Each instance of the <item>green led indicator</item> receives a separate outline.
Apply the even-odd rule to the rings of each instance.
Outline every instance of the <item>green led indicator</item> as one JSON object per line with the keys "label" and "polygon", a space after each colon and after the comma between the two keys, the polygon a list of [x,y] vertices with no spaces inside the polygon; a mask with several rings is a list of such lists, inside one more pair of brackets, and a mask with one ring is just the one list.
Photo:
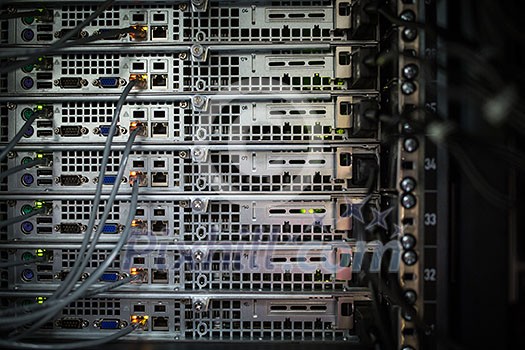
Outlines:
{"label": "green led indicator", "polygon": [[40,249],[42,248],[36,250],[36,256],[39,257],[44,257],[45,253],[46,253],[46,249]]}
{"label": "green led indicator", "polygon": [[35,256],[30,252],[24,252],[22,255],[22,260],[25,261],[31,261],[35,259]]}
{"label": "green led indicator", "polygon": [[340,135],[341,135],[345,133],[345,130],[343,129],[336,129],[336,133]]}
{"label": "green led indicator", "polygon": [[43,304],[47,298],[45,297],[40,296],[36,298],[37,303],[39,304]]}
{"label": "green led indicator", "polygon": [[27,204],[25,205],[23,205],[21,209],[21,213],[24,215],[31,213],[34,209],[31,205]]}
{"label": "green led indicator", "polygon": [[40,209],[44,206],[45,202],[41,201],[35,201],[35,207],[36,209]]}
{"label": "green led indicator", "polygon": [[28,108],[24,108],[21,113],[22,117],[24,120],[28,120],[34,113],[34,111],[32,109]]}
{"label": "green led indicator", "polygon": [[301,208],[300,213],[303,214],[307,213],[307,210],[306,209],[302,209]]}

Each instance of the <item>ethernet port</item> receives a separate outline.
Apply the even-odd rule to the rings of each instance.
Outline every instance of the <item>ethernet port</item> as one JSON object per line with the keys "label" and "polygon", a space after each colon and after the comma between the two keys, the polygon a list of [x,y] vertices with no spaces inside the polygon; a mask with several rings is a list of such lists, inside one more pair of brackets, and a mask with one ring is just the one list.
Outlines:
{"label": "ethernet port", "polygon": [[166,39],[168,34],[167,31],[167,27],[165,26],[152,26],[151,29],[151,36],[152,40],[157,39]]}
{"label": "ethernet port", "polygon": [[166,317],[153,317],[152,320],[152,330],[155,331],[169,331],[168,318]]}
{"label": "ethernet port", "polygon": [[153,221],[151,227],[152,225],[152,233],[155,235],[167,235],[168,233],[168,225],[167,221]]}
{"label": "ethernet port", "polygon": [[168,174],[165,172],[156,172],[152,174],[152,187],[168,187]]}
{"label": "ethernet port", "polygon": [[156,74],[152,76],[151,83],[152,88],[159,87],[167,87],[167,75],[163,74]]}
{"label": "ethernet port", "polygon": [[168,271],[166,270],[152,270],[151,281],[151,283],[162,284],[167,284],[168,282]]}
{"label": "ethernet port", "polygon": [[151,129],[152,137],[166,137],[168,133],[168,127],[167,123],[153,123]]}

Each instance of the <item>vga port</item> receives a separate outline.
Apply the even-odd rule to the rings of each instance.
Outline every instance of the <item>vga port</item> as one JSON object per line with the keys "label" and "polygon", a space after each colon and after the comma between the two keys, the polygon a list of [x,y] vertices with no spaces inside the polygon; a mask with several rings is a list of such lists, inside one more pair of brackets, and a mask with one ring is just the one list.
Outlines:
{"label": "vga port", "polygon": [[66,234],[77,234],[81,233],[85,230],[85,226],[79,223],[62,223],[58,225],[57,225],[56,229],[61,233]]}
{"label": "vga port", "polygon": [[56,322],[56,326],[61,328],[68,329],[81,329],[87,326],[87,322],[82,319],[78,318],[62,318]]}
{"label": "vga port", "polygon": [[102,275],[99,279],[104,282],[115,282],[119,280],[120,278],[120,274],[116,272],[106,272],[102,274]]}
{"label": "vga port", "polygon": [[[117,40],[125,36],[126,35],[122,33],[117,31],[116,29],[99,29],[96,34],[99,35],[104,35],[103,40]],[[108,33],[115,33],[110,35]]]}
{"label": "vga port", "polygon": [[77,88],[81,88],[86,85],[87,85],[87,81],[79,77],[64,77],[55,81],[55,85],[59,86],[60,88],[69,89]]}
{"label": "vga port", "polygon": [[104,77],[96,80],[96,85],[97,85],[102,88],[117,88],[121,86],[126,85],[125,84],[124,80],[118,77]]}
{"label": "vga port", "polygon": [[[97,127],[93,130],[94,135],[95,134],[99,134],[98,135],[106,137],[109,136],[111,127],[111,125],[101,125]],[[113,137],[114,136],[118,136],[126,132],[125,129],[119,126],[116,127]]]}
{"label": "vga port", "polygon": [[120,320],[114,319],[103,319],[99,321],[97,321],[97,323],[99,328],[102,329],[109,329],[111,330],[120,329],[123,325]]}
{"label": "vga port", "polygon": [[103,179],[103,185],[114,185],[116,183],[117,177],[116,175],[105,175]]}
{"label": "vga port", "polygon": [[79,175],[61,175],[58,179],[60,184],[63,186],[79,186],[83,184],[86,180],[83,176]]}
{"label": "vga port", "polygon": [[102,228],[102,233],[109,234],[114,234],[119,232],[120,230],[120,225],[116,224],[104,224]]}
{"label": "vga port", "polygon": [[79,137],[87,133],[87,129],[81,126],[59,126],[61,127],[57,128],[55,132],[63,137]]}

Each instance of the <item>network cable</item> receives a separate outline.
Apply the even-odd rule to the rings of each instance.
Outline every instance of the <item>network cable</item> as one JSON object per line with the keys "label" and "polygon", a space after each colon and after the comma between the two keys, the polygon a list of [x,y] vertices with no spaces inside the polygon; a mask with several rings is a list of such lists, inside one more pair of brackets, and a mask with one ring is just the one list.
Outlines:
{"label": "network cable", "polygon": [[[105,293],[111,291],[131,282],[139,280],[143,278],[143,272],[135,275],[130,276],[116,282],[89,290],[86,294],[81,297],[86,298],[90,298],[100,294]],[[42,308],[43,304],[34,303],[27,305],[22,305],[0,311],[0,316],[21,313],[27,313]]]}
{"label": "network cable", "polygon": [[108,336],[97,339],[73,342],[69,343],[65,342],[50,344],[52,343],[40,343],[36,344],[5,340],[0,340],[0,345],[7,348],[20,349],[35,349],[42,350],[40,349],[59,350],[78,349],[99,346],[119,339],[129,334],[140,326],[137,324],[132,324]]}
{"label": "network cable", "polygon": [[138,275],[133,275],[107,285],[102,287],[96,288],[90,291],[86,294],[84,296],[85,298],[89,298],[95,296],[99,294],[105,293],[132,282],[143,278],[143,274],[136,274]]}
{"label": "network cable", "polygon": [[[65,286],[61,294],[58,290],[47,300],[50,301],[55,302],[57,297],[58,298],[64,297],[73,289],[88,263],[91,256],[96,248],[96,245],[102,233],[102,228],[108,217],[119,189],[120,184],[124,174],[126,166],[131,150],[131,148],[136,137],[140,131],[139,127],[132,132],[125,148],[118,174],[117,173],[116,183],[113,188],[109,198],[105,206],[105,209],[94,237],[84,259],[79,259],[83,262],[78,268],[72,269],[68,276],[73,275],[70,283],[66,284],[67,279],[61,286]],[[48,315],[31,327],[31,329],[37,329],[51,318],[54,316],[52,315]],[[134,187],[137,187],[138,181],[134,182]],[[127,226],[131,226],[131,221],[127,224]],[[86,281],[82,286],[87,283]],[[89,285],[85,288],[89,288]]]}
{"label": "network cable", "polygon": [[[110,267],[114,260],[128,240],[132,227],[132,222],[134,218],[138,204],[138,195],[139,189],[138,182],[134,182],[132,191],[132,195],[130,207],[130,212],[125,223],[125,228],[119,240],[110,253],[106,258],[91,274],[80,286],[71,293],[65,297],[52,302],[48,299],[45,303],[41,304],[42,309],[29,314],[19,315],[12,317],[4,317],[0,318],[0,327],[5,329],[19,326],[45,318],[47,320],[51,318],[65,306],[86,294],[91,286],[96,283],[105,271]],[[15,339],[26,334],[31,331],[41,326],[39,321]]]}
{"label": "network cable", "polygon": [[[88,43],[92,42],[106,39],[114,37],[118,35],[132,33],[137,33],[141,30],[133,27],[126,27],[128,28],[115,29],[111,29],[107,31],[97,34],[68,42],[60,47],[54,48],[49,47],[40,49],[25,49],[11,48],[11,50],[5,52],[0,54],[0,58],[21,57],[25,57],[31,55],[36,55],[40,56],[49,55],[60,53],[62,49],[78,46]],[[21,68],[19,67],[14,67],[13,69]]]}
{"label": "network cable", "polygon": [[[109,161],[109,155],[111,151],[111,146],[120,118],[121,111],[127,97],[136,83],[135,81],[130,81],[124,90],[117,103],[104,150],[102,158],[100,171],[98,176],[99,180],[96,188],[93,205],[90,215],[90,219],[87,226],[86,234],[81,245],[78,255],[83,257],[90,242],[95,224],[95,219],[98,213],[98,209],[102,192],[103,184],[102,180],[105,175],[107,165]],[[79,277],[73,279],[73,275],[77,275],[77,273],[70,273],[56,291],[54,295],[61,295],[62,291],[66,289],[71,283],[75,284]],[[82,263],[81,259],[77,259],[71,271],[76,271]],[[120,184],[119,180],[116,184]],[[127,142],[129,146],[131,143]],[[99,225],[101,228],[103,225]]]}
{"label": "network cable", "polygon": [[[78,268],[73,267],[69,275],[73,275],[68,282],[67,278],[58,290],[55,293],[50,299],[51,300],[64,296],[72,289],[73,289],[76,283],[81,276],[89,261],[89,259],[95,250],[103,230],[105,224],[113,207],[114,202],[122,182],[131,151],[132,146],[136,137],[141,130],[138,128],[133,131],[128,140],[120,162],[119,170],[116,177],[115,183],[109,197],[104,206],[104,211],[100,220],[98,226],[90,244],[89,248],[83,259],[79,259],[81,263]],[[101,177],[99,182],[102,182]],[[79,252],[79,256],[82,256]]]}
{"label": "network cable", "polygon": [[24,135],[33,122],[43,113],[40,111],[33,113],[27,120],[18,132],[8,144],[2,151],[0,154],[0,161],[4,159],[8,154],[16,145]]}
{"label": "network cable", "polygon": [[31,168],[40,165],[47,165],[48,161],[44,159],[37,159],[11,168],[0,174],[0,180],[11,175],[16,173],[22,170]]}
{"label": "network cable", "polygon": [[43,214],[47,213],[48,209],[49,208],[43,207],[38,209],[37,209],[30,212],[30,213],[14,217],[1,222],[0,223],[0,227],[4,227],[9,226],[16,223],[21,222],[39,214]]}
{"label": "network cable", "polygon": [[40,9],[42,10],[37,10],[21,12],[8,13],[4,13],[0,14],[0,20],[4,20],[20,18],[38,16],[45,16],[49,15],[49,10],[47,9]]}
{"label": "network cable", "polygon": [[[104,179],[106,168],[109,161],[109,154],[111,151],[111,144],[116,131],[118,122],[120,118],[120,113],[128,95],[135,84],[135,81],[131,81],[126,87],[119,99],[116,106],[112,122],[104,150],[99,175],[99,179]],[[91,237],[91,233],[95,225],[95,220],[102,193],[102,187],[103,181],[98,181],[96,190],[87,230],[78,256],[84,256]],[[67,289],[70,285],[74,286],[80,275],[75,278],[73,271],[80,271],[81,274],[85,266],[81,268],[81,259],[77,259],[72,268],[72,272],[68,274],[65,280],[55,292],[54,296],[62,295],[62,291],[67,290],[68,293],[71,289]],[[120,186],[121,181],[125,167],[122,163],[127,162],[127,158],[131,151],[131,147],[140,129],[136,128],[132,134],[126,145],[123,156],[124,160],[121,164],[119,171],[120,176],[115,183]],[[22,216],[22,218],[18,217],[6,221],[12,221],[17,218],[16,222],[22,221],[28,216]],[[115,197],[119,188],[114,186],[112,193]],[[101,231],[104,222],[100,222],[97,232]],[[92,243],[93,248],[96,243],[95,239]],[[36,215],[31,212],[31,216]],[[108,204],[106,208],[110,207]]]}
{"label": "network cable", "polygon": [[45,259],[37,258],[32,260],[26,261],[22,261],[6,262],[0,263],[0,268],[6,268],[18,266],[28,265],[38,263],[47,261]]}
{"label": "network cable", "polygon": [[[94,12],[87,18],[76,27],[70,31],[65,34],[62,38],[53,44],[48,48],[51,51],[56,50],[68,45],[68,40],[72,38],[92,21],[102,14],[106,10],[111,6],[112,6],[115,0],[107,0],[97,8],[98,9]],[[9,72],[16,69],[20,68],[33,63],[41,54],[38,53],[30,55],[26,60],[17,61],[12,64],[0,69],[0,74]]]}

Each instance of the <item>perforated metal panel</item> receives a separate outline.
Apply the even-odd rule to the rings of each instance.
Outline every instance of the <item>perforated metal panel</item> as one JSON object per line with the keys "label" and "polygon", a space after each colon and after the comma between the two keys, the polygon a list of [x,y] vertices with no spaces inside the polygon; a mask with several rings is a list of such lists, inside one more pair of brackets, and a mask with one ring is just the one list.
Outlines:
{"label": "perforated metal panel", "polygon": [[[85,282],[108,257],[126,228],[131,230],[129,238],[109,268],[90,289],[105,286],[137,274],[139,278],[110,291],[76,300],[56,315],[36,334],[49,340],[62,337],[97,338],[110,333],[105,328],[124,328],[139,316],[145,323],[125,339],[173,341],[335,342],[359,345],[362,323],[353,319],[359,303],[368,304],[372,296],[354,272],[354,256],[358,260],[375,249],[375,229],[383,205],[377,190],[381,173],[381,132],[375,111],[382,99],[378,67],[371,61],[378,54],[379,29],[373,24],[365,37],[354,33],[353,1],[312,0],[254,1],[209,1],[205,10],[191,3],[162,2],[145,5],[120,0],[88,25],[74,38],[92,38],[113,29],[134,28],[132,32],[70,48],[52,57],[43,54],[39,61],[0,78],[0,141],[9,141],[32,113],[43,111],[6,162],[9,169],[32,159],[44,159],[48,162],[9,176],[0,194],[8,200],[0,208],[10,218],[44,206],[48,211],[9,226],[2,235],[1,261],[15,263],[36,255],[42,260],[1,270],[1,289],[17,290],[4,306],[44,302],[68,275],[79,258],[88,260],[79,283]],[[96,10],[96,4],[73,0],[67,3],[47,3],[53,19],[12,19],[0,25],[0,40],[19,45],[16,49],[55,42]],[[79,244],[88,234],[95,189],[100,182],[104,183],[100,205],[96,208],[95,229],[103,231],[92,257],[79,255]],[[102,157],[118,98],[131,80],[137,80],[121,111],[104,178],[99,178]],[[133,146],[116,201],[109,207],[107,199],[121,165],[124,146],[137,123],[143,127]],[[131,184],[139,182],[139,200],[131,227],[125,227],[130,211]],[[98,222],[107,207],[109,211],[107,223]],[[34,38],[23,38],[22,31],[33,30]]]}
{"label": "perforated metal panel", "polygon": [[[336,150],[329,148],[314,147],[295,151],[240,151],[216,150],[212,148],[194,147],[176,152],[170,151],[133,151],[126,167],[126,179],[122,187],[122,192],[129,192],[132,180],[131,173],[138,172],[141,179],[141,187],[153,189],[160,192],[224,192],[250,191],[261,192],[305,192],[354,190],[362,193],[367,190],[366,184],[353,182],[352,157],[366,156],[377,162],[377,147],[357,146]],[[37,181],[31,185],[26,185],[19,180],[19,175],[15,174],[9,177],[9,190],[29,193],[66,190],[78,192],[96,187],[102,155],[102,151],[72,151],[52,152],[48,155],[53,158],[51,183],[41,184]],[[118,150],[111,154],[106,171],[108,176],[118,173],[121,155]],[[18,164],[24,157],[35,157],[35,154],[20,152],[9,164]],[[51,178],[47,175],[39,177],[39,167],[26,170],[36,178]],[[336,166],[339,170],[334,172]]]}
{"label": "perforated metal panel", "polygon": [[[147,135],[141,137],[141,142],[153,144],[170,144],[175,141],[196,142],[218,142],[241,143],[253,142],[278,143],[285,141],[302,142],[356,142],[377,139],[377,132],[373,131],[366,135],[357,137],[353,135],[355,129],[353,119],[358,117],[354,111],[363,100],[376,104],[376,99],[364,96],[352,96],[344,101],[339,98],[312,100],[276,100],[255,102],[231,99],[221,100],[211,96],[206,109],[195,109],[190,101],[163,102],[129,102],[123,108],[120,118],[119,132],[114,138],[116,142],[125,142],[129,136],[129,126],[131,121],[139,121],[147,125]],[[25,121],[22,116],[27,110],[34,111],[44,107],[53,118],[39,118],[34,126],[36,132],[30,136],[22,138],[21,143],[37,143],[41,142],[56,143],[69,142],[82,143],[103,142],[106,136],[100,133],[100,127],[109,127],[113,117],[115,102],[62,102],[64,103],[12,104],[10,109],[0,107],[0,117],[13,123],[15,127],[9,128],[3,123],[0,134],[9,132],[12,137]],[[60,134],[55,131],[62,126],[80,126],[86,128],[86,133],[74,137]]]}
{"label": "perforated metal panel", "polygon": [[[128,81],[132,73],[146,76],[144,86],[136,89],[151,92],[164,92],[168,91],[187,92],[238,92],[321,91],[346,91],[351,88],[352,73],[350,67],[353,59],[361,59],[365,58],[352,54],[365,48],[355,47],[347,47],[348,58],[341,58],[332,50],[319,50],[261,51],[254,53],[250,50],[233,54],[214,51],[210,51],[205,62],[193,60],[187,50],[180,50],[178,54],[156,54],[152,53],[128,55],[124,54],[71,54],[59,56],[54,59],[52,71],[45,73],[34,70],[27,73],[20,71],[9,73],[8,88],[10,92],[29,94],[71,92],[94,93],[119,93],[123,88],[101,88],[96,81],[101,78],[114,77]],[[22,81],[28,77],[34,80],[34,86],[24,87]],[[165,62],[164,68],[155,71],[153,67],[154,62]],[[371,88],[376,85],[372,79]],[[366,56],[374,54],[367,51]],[[157,79],[162,76],[162,81]]]}
{"label": "perforated metal panel", "polygon": [[[351,12],[338,10],[332,1],[285,1],[281,2],[255,1],[248,2],[228,1],[211,1],[206,12],[193,12],[187,4],[173,6],[153,5],[120,5],[112,6],[85,28],[82,35],[87,36],[96,36],[99,29],[118,29],[136,25],[146,25],[144,37],[140,41],[151,42],[237,42],[322,41],[338,41],[350,38],[349,33]],[[96,6],[83,4],[69,6],[56,6],[49,4],[54,13],[55,19],[51,24],[51,30],[42,30],[37,24],[14,20],[10,23],[14,26],[13,34],[28,28],[33,29],[38,34],[53,34],[49,37],[35,37],[26,41],[19,35],[13,35],[8,38],[11,43],[44,43],[56,41],[62,31],[69,30],[75,27],[96,10]],[[128,34],[106,39],[105,42],[136,42]],[[337,27],[338,17],[349,23],[344,27]],[[7,42],[7,31],[4,32],[5,39]]]}

